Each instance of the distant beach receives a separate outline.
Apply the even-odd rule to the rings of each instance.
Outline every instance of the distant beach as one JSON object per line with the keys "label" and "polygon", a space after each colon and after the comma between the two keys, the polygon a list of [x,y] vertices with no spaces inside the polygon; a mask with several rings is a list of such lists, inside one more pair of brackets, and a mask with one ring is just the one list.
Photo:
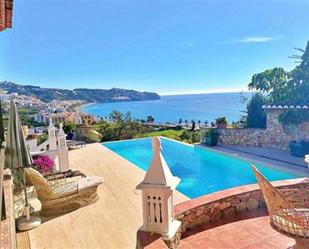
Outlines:
{"label": "distant beach", "polygon": [[142,119],[146,119],[149,114],[154,117],[156,123],[177,123],[181,117],[184,123],[185,119],[189,122],[192,120],[204,122],[206,121],[210,122],[214,121],[217,117],[225,116],[229,122],[236,121],[244,114],[245,104],[241,103],[241,95],[249,98],[253,94],[247,92],[243,93],[220,93],[198,94],[179,95],[161,96],[160,100],[126,102],[100,103],[82,105],[82,111],[96,116],[105,117],[114,110],[119,111],[124,113],[128,111],[130,112],[134,118]]}

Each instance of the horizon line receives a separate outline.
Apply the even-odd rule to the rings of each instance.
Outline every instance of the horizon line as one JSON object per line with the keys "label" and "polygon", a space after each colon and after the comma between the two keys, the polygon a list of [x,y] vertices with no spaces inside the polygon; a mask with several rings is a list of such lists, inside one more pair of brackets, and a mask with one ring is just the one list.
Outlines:
{"label": "horizon line", "polygon": [[208,94],[225,93],[235,93],[250,92],[254,92],[247,89],[246,90],[242,89],[236,89],[232,90],[213,90],[207,91],[207,90],[200,92],[182,92],[176,93],[178,92],[164,93],[157,93],[161,96],[166,96],[183,95],[191,95]]}

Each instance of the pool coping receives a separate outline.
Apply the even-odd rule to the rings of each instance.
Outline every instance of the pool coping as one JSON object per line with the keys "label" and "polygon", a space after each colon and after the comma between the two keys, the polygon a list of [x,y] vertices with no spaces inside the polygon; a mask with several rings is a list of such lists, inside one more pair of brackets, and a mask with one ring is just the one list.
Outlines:
{"label": "pool coping", "polygon": [[135,138],[127,139],[112,141],[103,142],[100,144],[116,143],[116,142],[129,141],[135,140],[150,139],[154,137],[159,137],[157,138],[168,140],[182,144],[188,146],[193,147],[196,145],[192,144],[191,144],[181,141],[166,137],[162,136],[148,136],[150,137],[145,137]]}

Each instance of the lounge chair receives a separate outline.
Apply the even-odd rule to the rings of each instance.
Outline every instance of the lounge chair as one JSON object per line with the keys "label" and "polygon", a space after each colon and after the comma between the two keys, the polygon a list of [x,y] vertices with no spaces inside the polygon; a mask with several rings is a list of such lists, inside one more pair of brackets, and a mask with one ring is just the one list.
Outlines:
{"label": "lounge chair", "polygon": [[87,142],[83,141],[67,140],[67,145],[69,149],[79,148],[86,147],[86,143]]}
{"label": "lounge chair", "polygon": [[309,189],[284,189],[280,190],[273,187],[271,183],[257,170],[255,166],[251,166],[257,179],[266,203],[270,218],[270,223],[273,228],[278,231],[296,240],[296,244],[294,248],[304,248],[309,249]]}
{"label": "lounge chair", "polygon": [[47,174],[43,176],[49,181],[52,180],[56,180],[75,177],[79,176],[84,177],[86,177],[87,176],[80,171],[78,170],[73,170],[69,169],[71,170],[59,172]]}
{"label": "lounge chair", "polygon": [[26,168],[25,172],[28,183],[29,182],[34,186],[37,193],[38,198],[42,204],[41,215],[46,216],[50,216],[62,214],[66,213],[79,208],[86,205],[93,203],[98,200],[97,188],[103,181],[102,177],[93,176],[88,176],[75,181],[75,180],[68,181],[65,179],[58,181],[49,181],[45,178],[37,171],[31,168]]}

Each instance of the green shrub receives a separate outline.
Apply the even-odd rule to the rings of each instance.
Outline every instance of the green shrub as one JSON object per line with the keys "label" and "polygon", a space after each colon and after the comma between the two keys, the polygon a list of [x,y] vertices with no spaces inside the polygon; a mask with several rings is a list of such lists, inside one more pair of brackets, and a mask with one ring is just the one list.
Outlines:
{"label": "green shrub", "polygon": [[218,117],[216,120],[216,124],[228,124],[226,117]]}
{"label": "green shrub", "polygon": [[76,129],[76,124],[70,122],[67,122],[63,123],[63,129],[66,134],[67,134],[72,131],[75,131]]}
{"label": "green shrub", "polygon": [[279,115],[279,122],[284,126],[290,125],[294,125],[296,126],[304,122],[309,121],[309,112],[304,110],[286,110]]}
{"label": "green shrub", "polygon": [[260,93],[255,93],[247,105],[247,127],[250,128],[266,128],[266,123],[267,117],[266,119],[266,114],[262,107],[266,102],[266,98]]}
{"label": "green shrub", "polygon": [[89,130],[85,135],[86,140],[90,142],[100,142],[102,138],[102,135],[98,132],[94,130]]}
{"label": "green shrub", "polygon": [[213,146],[217,144],[218,137],[218,133],[214,130],[216,129],[207,129],[205,133],[205,144],[210,145],[208,146]]}
{"label": "green shrub", "polygon": [[46,142],[48,138],[48,134],[46,133],[41,134],[39,137],[38,135],[37,142],[38,146],[39,145],[45,142],[45,140]]}

